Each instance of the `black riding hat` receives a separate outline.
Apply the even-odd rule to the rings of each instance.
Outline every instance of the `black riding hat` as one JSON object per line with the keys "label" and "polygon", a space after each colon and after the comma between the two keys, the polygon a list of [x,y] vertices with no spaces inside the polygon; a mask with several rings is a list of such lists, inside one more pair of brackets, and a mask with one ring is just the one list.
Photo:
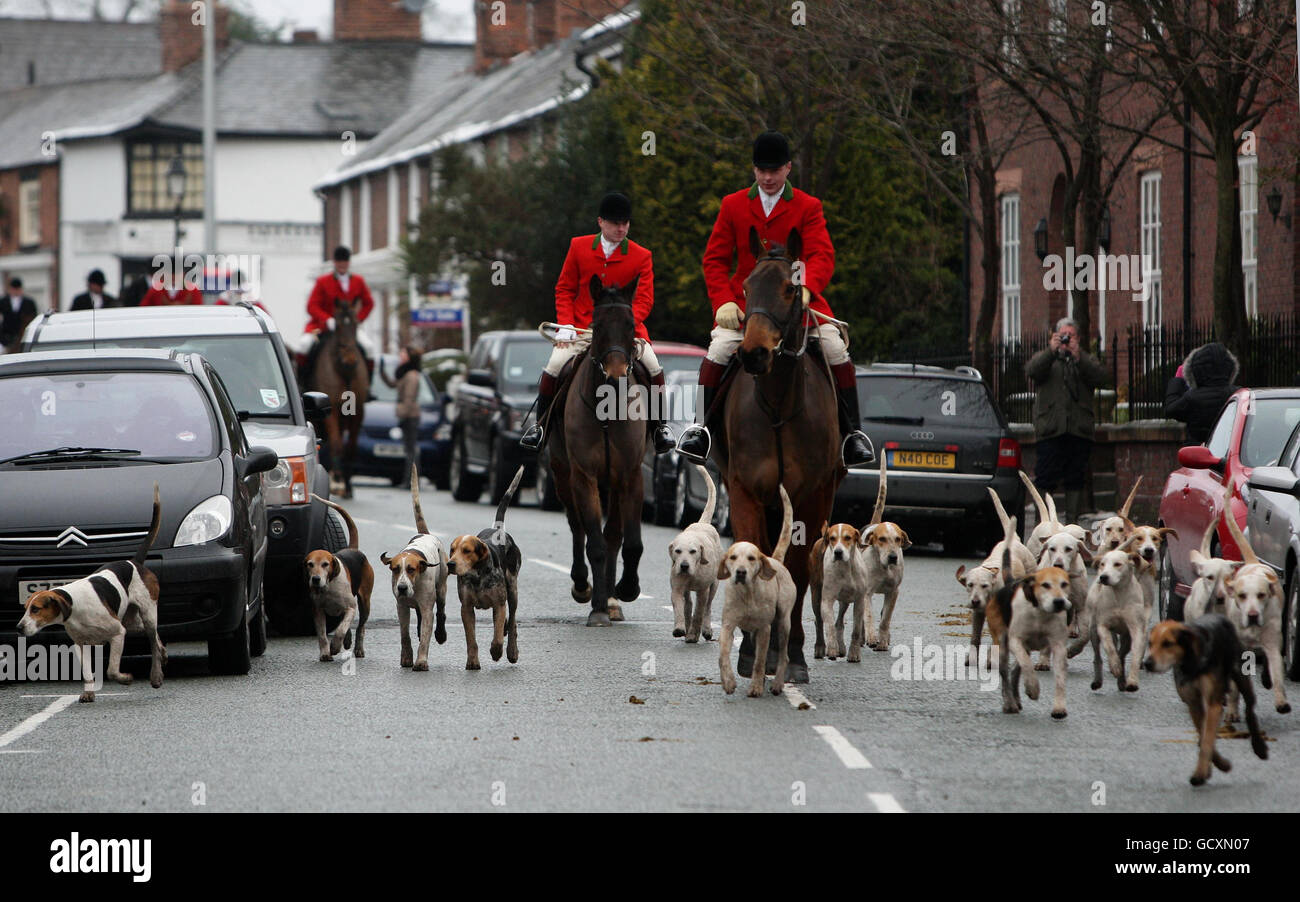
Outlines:
{"label": "black riding hat", "polygon": [[629,222],[631,218],[631,204],[629,199],[623,194],[616,192],[610,192],[603,197],[601,201],[598,214],[600,218],[613,222]]}
{"label": "black riding hat", "polygon": [[334,261],[350,261],[351,254],[349,248],[341,244],[340,246],[336,247],[332,255]]}
{"label": "black riding hat", "polygon": [[777,169],[790,162],[792,158],[790,145],[786,137],[778,131],[768,131],[759,135],[755,140],[753,146],[753,165],[761,169]]}

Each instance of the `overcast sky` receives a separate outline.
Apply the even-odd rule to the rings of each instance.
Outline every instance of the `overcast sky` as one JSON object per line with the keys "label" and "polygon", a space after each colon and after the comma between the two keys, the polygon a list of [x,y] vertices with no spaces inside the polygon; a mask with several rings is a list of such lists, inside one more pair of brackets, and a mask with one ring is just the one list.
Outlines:
{"label": "overcast sky", "polygon": [[[285,24],[280,36],[287,39],[293,29],[316,29],[324,39],[332,34],[333,0],[227,0],[228,5],[248,11],[269,24]],[[425,40],[472,41],[474,36],[473,9],[474,0],[427,0],[422,18],[422,29]],[[0,16],[75,18],[88,19],[96,0],[0,0]],[[97,0],[105,18],[117,19],[127,4],[127,0]],[[145,0],[136,4],[152,11],[158,8],[158,0]]]}

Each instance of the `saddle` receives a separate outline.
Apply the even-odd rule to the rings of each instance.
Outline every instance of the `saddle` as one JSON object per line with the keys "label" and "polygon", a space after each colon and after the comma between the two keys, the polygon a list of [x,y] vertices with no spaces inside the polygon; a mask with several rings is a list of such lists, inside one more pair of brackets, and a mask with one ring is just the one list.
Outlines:
{"label": "saddle", "polygon": [[[731,385],[742,370],[737,354],[733,354],[726,366],[709,409],[705,412],[698,422],[706,427],[718,438],[722,438],[720,429],[715,428],[715,424],[725,407],[726,398]],[[810,330],[807,341],[806,352],[814,364],[815,371],[824,374],[833,390],[835,385],[816,330]]]}
{"label": "saddle", "polygon": [[[583,361],[590,356],[589,349],[585,349],[565,363],[557,378],[555,397],[541,423],[546,434],[550,435],[552,422],[562,423],[565,406],[571,383]],[[632,363],[637,385],[650,386],[649,373],[639,357]]]}

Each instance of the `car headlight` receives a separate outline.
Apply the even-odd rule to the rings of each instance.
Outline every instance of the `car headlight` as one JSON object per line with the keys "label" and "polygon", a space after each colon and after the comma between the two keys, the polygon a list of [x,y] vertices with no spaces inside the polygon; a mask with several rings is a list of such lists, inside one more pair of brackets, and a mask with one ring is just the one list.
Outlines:
{"label": "car headlight", "polygon": [[433,434],[433,438],[438,441],[449,441],[452,436],[452,425],[449,421],[445,421],[436,428]]}
{"label": "car headlight", "polygon": [[230,500],[223,495],[217,495],[209,498],[195,506],[184,518],[178,530],[173,547],[180,547],[202,544],[220,539],[229,529],[233,520],[233,512]]}
{"label": "car headlight", "polygon": [[272,506],[291,504],[303,504],[308,502],[307,458],[303,457],[280,458],[275,468],[262,474],[263,491],[266,504]]}

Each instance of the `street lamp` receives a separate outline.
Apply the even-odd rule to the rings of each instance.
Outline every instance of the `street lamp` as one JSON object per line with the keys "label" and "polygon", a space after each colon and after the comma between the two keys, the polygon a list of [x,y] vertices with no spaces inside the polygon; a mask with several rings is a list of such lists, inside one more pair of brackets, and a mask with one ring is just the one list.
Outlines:
{"label": "street lamp", "polygon": [[1044,261],[1048,253],[1048,224],[1046,218],[1042,218],[1033,231],[1035,251],[1040,261]]}
{"label": "street lamp", "polygon": [[[1275,183],[1266,198],[1267,208],[1271,214],[1274,224],[1278,220],[1281,208],[1283,196],[1281,191]],[[1287,228],[1291,229],[1292,218],[1289,213],[1282,216],[1283,221]]]}
{"label": "street lamp", "polygon": [[179,248],[182,234],[181,227],[181,214],[186,185],[186,173],[183,157],[178,154],[172,158],[166,173],[166,184],[168,195],[174,202],[174,247]]}

